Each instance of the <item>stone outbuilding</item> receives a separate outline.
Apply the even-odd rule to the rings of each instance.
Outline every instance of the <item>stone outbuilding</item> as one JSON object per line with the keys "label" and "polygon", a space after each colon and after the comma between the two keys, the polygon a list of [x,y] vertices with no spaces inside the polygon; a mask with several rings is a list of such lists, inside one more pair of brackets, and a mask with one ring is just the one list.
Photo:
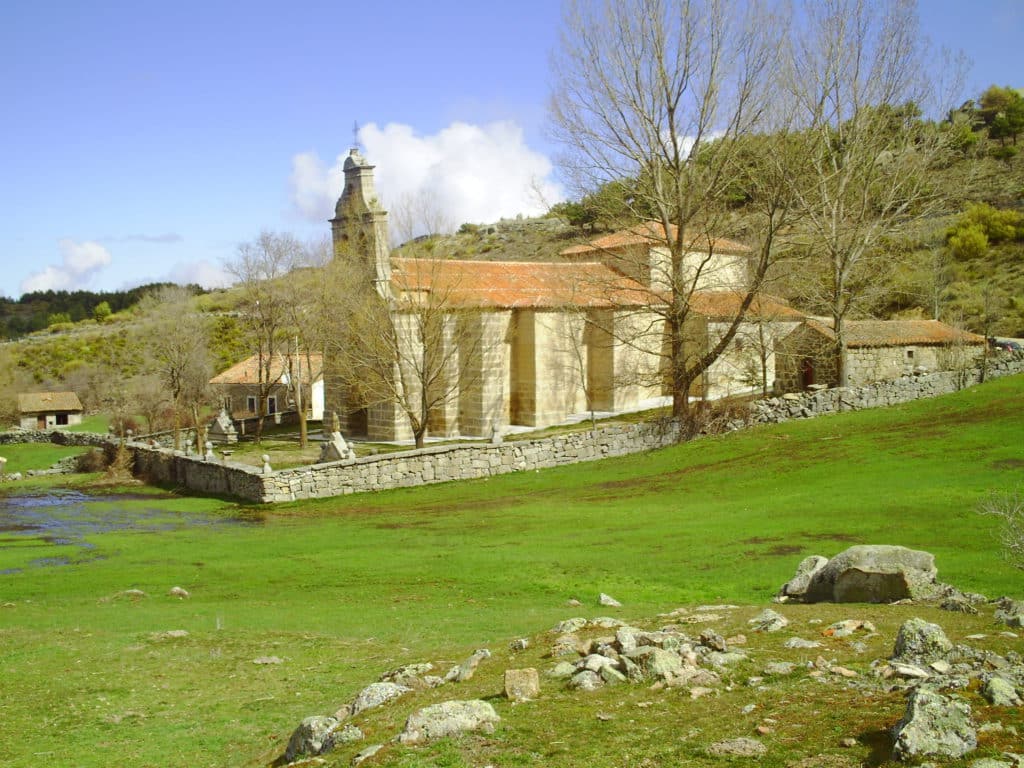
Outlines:
{"label": "stone outbuilding", "polygon": [[[302,354],[290,360],[284,355],[276,355],[271,362],[269,379],[272,383],[266,391],[266,416],[279,421],[281,414],[294,413],[295,407],[292,376],[301,384],[303,402],[310,420],[319,420],[323,418],[324,401],[323,354],[316,353],[308,355]],[[257,417],[260,392],[260,362],[257,355],[253,355],[220,373],[208,382],[221,394],[222,407],[237,421]]]}
{"label": "stone outbuilding", "polygon": [[20,415],[20,428],[30,430],[59,429],[78,424],[82,422],[83,407],[76,393],[72,392],[36,392],[18,394],[18,403]]}
{"label": "stone outbuilding", "polygon": [[[847,320],[845,326],[848,385],[855,387],[902,376],[941,370],[954,370],[972,365],[984,350],[985,341],[982,336],[958,329],[936,320]],[[837,382],[835,354],[836,337],[831,320],[823,318],[808,318],[779,343],[776,361],[779,391],[799,391],[815,385],[835,386]]]}

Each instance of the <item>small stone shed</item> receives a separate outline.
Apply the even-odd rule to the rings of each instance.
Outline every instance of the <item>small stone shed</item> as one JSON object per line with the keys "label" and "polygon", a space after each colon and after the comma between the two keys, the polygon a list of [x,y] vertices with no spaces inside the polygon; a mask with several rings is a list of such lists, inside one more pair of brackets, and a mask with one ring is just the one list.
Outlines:
{"label": "small stone shed", "polygon": [[83,406],[75,392],[36,392],[34,393],[22,393],[17,396],[20,415],[20,428],[28,430],[62,428],[82,423]]}
{"label": "small stone shed", "polygon": [[[850,320],[845,322],[848,385],[855,387],[912,374],[955,369],[970,365],[983,352],[985,341],[982,336],[958,329],[936,320]],[[786,392],[803,390],[813,385],[836,386],[837,380],[834,352],[836,337],[831,320],[822,318],[808,318],[778,344],[776,365],[778,389]]]}

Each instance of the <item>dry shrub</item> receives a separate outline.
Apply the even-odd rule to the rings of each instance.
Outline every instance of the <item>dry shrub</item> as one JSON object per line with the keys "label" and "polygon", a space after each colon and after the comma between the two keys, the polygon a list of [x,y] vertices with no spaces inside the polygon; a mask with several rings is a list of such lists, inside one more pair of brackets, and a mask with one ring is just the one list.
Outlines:
{"label": "dry shrub", "polygon": [[1024,569],[1024,492],[1019,488],[1011,492],[1001,493],[993,493],[979,505],[978,511],[982,514],[994,516],[1002,520],[999,535],[1004,555],[1017,568]]}

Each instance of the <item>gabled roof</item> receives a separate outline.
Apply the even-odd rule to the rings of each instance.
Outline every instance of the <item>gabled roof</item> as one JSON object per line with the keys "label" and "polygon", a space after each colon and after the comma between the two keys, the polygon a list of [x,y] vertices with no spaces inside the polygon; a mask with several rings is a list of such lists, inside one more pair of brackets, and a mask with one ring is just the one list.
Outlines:
{"label": "gabled roof", "polygon": [[[739,291],[704,291],[691,294],[689,304],[692,311],[709,319],[733,319],[738,313],[746,293]],[[784,322],[799,322],[804,320],[806,316],[780,299],[763,294],[754,297],[746,313],[747,318]]]}
{"label": "gabled roof", "polygon": [[[254,385],[259,383],[259,355],[253,355],[222,372],[210,380],[210,384],[220,385],[233,384],[250,384]],[[308,384],[322,377],[323,365],[322,354],[313,353],[308,356],[313,369],[311,374],[306,363],[306,355],[301,355],[302,375],[303,383]],[[272,362],[270,375],[273,381],[279,381],[287,369],[286,356],[276,355]]]}
{"label": "gabled roof", "polygon": [[[561,255],[572,257],[606,251],[613,251],[638,245],[656,245],[666,243],[665,227],[659,222],[646,221],[632,227],[597,238],[588,243],[571,246],[561,251]],[[712,248],[715,253],[732,254],[742,254],[751,251],[747,246],[735,241],[724,238],[711,238],[707,235],[702,234],[691,239],[687,250],[705,252]],[[678,229],[673,225],[669,225],[669,232],[672,238],[676,238]]]}
{"label": "gabled roof", "polygon": [[20,412],[25,414],[38,413],[47,413],[61,411],[78,412],[82,411],[83,407],[76,393],[72,392],[39,392],[35,393],[22,393],[18,395],[18,403]]}
{"label": "gabled roof", "polygon": [[[861,348],[914,345],[943,345],[956,343],[984,345],[984,337],[976,334],[958,329],[936,320],[847,320],[844,325],[847,348]],[[831,318],[808,318],[807,327],[834,341],[836,337]]]}
{"label": "gabled roof", "polygon": [[573,263],[553,262],[499,262],[397,258],[392,256],[392,288],[396,295],[421,293],[429,294],[432,300],[454,309],[487,308],[555,308],[573,306],[588,308],[636,307],[662,302],[660,298],[640,283],[603,264],[592,262]]}

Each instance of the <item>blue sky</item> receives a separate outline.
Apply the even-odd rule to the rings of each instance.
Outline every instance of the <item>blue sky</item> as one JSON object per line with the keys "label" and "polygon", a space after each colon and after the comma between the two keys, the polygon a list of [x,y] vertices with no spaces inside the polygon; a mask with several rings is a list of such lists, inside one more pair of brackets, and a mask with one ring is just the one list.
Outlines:
{"label": "blue sky", "polygon": [[[0,259],[0,294],[14,297],[34,288],[113,290],[158,280],[215,284],[238,245],[266,229],[292,232],[305,239],[323,235],[339,185],[338,158],[347,153],[357,121],[364,150],[377,167],[378,187],[387,207],[426,188],[452,224],[539,212],[562,194],[551,160],[556,150],[544,135],[549,53],[556,43],[560,12],[557,0],[523,0],[507,3],[305,0],[248,3],[133,0],[7,0],[0,11]],[[966,94],[972,96],[992,82],[1024,86],[1024,72],[1015,47],[1024,30],[1024,0],[920,0],[922,27],[936,44],[962,48],[973,61]]]}

